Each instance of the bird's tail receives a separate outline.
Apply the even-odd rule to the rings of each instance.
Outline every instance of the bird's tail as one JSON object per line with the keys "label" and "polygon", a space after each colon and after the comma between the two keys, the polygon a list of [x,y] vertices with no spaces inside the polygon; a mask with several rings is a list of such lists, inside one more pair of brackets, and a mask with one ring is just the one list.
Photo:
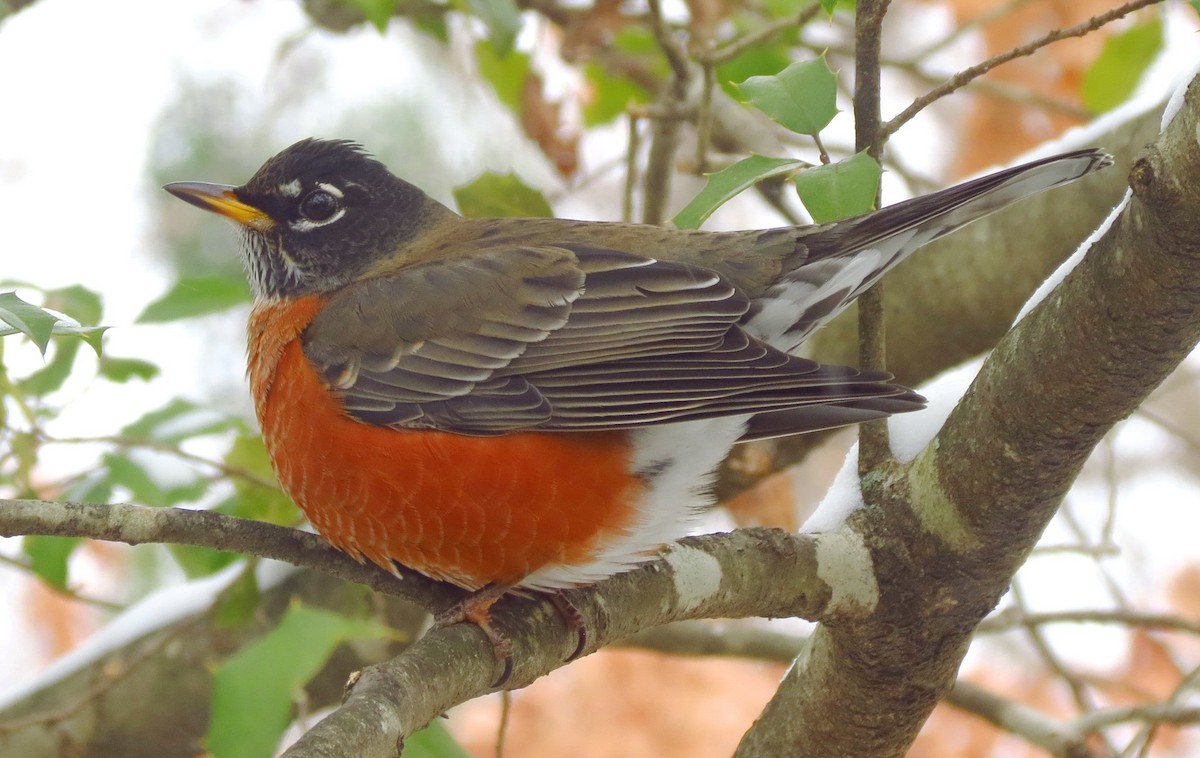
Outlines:
{"label": "bird's tail", "polygon": [[904,201],[852,219],[798,230],[797,249],[805,263],[783,277],[755,302],[747,326],[755,334],[784,350],[794,349],[816,329],[828,322],[888,271],[919,248],[963,226],[1029,196],[1075,180],[1112,163],[1111,157],[1099,149],[1086,149],[1042,159],[996,172],[934,193]]}
{"label": "bird's tail", "polygon": [[1112,158],[1101,150],[1090,148],[1037,160],[990,174],[929,194],[895,204],[836,225],[825,234],[817,234],[802,240],[809,248],[809,261],[852,255],[861,250],[879,245],[885,240],[901,236],[907,239],[902,251],[909,252],[959,228],[1024,198],[1078,179],[1094,171],[1112,165]]}

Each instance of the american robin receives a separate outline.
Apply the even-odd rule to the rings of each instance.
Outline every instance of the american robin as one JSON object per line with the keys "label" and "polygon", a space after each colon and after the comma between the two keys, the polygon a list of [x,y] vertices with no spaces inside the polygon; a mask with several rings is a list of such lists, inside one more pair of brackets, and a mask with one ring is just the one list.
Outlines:
{"label": "american robin", "polygon": [[487,607],[509,589],[553,590],[588,584],[634,567],[688,530],[718,465],[735,443],[853,424],[923,407],[922,398],[884,374],[821,364],[790,354],[810,335],[918,247],[1020,198],[1081,177],[1111,162],[1100,150],[1083,150],[1022,165],[845,221],[819,225],[721,233],[555,219],[465,219],[397,177],[352,142],[304,139],[270,159],[241,187],[181,181],[165,189],[190,203],[233,219],[242,229],[244,262],[255,299],[249,322],[248,373],[259,422],[279,482],[330,544],[393,572],[397,563],[477,593],[454,618],[470,617],[488,632]]}

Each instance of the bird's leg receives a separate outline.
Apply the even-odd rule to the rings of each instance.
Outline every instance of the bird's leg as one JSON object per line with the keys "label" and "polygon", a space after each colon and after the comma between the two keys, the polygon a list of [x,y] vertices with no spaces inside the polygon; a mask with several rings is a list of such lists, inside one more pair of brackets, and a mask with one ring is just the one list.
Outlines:
{"label": "bird's leg", "polygon": [[587,630],[581,612],[562,591],[558,590],[546,593],[569,631],[574,632],[577,638],[577,645],[571,654],[566,658],[566,662],[570,662],[576,659],[583,653],[588,641]]}
{"label": "bird's leg", "polygon": [[434,628],[439,629],[465,622],[472,623],[482,631],[491,643],[496,661],[502,664],[502,672],[492,687],[500,687],[510,678],[513,668],[513,647],[511,641],[491,623],[490,608],[511,589],[511,585],[491,583],[471,593],[444,611],[434,616]]}
{"label": "bird's leg", "polygon": [[[500,687],[511,677],[513,666],[513,649],[511,641],[493,625],[490,614],[492,606],[513,589],[512,585],[492,583],[476,590],[434,617],[434,628],[441,629],[458,623],[469,622],[478,627],[492,644],[495,659],[503,666],[501,674],[493,686]],[[565,660],[570,663],[582,654],[588,642],[587,630],[581,612],[560,589],[543,593],[551,602],[569,632],[573,632],[578,640],[576,646]],[[516,590],[517,594],[528,596],[527,592]]]}

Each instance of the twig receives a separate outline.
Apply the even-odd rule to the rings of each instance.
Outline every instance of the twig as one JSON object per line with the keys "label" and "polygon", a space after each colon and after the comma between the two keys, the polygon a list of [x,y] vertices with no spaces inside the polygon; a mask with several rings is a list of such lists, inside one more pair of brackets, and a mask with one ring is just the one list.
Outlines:
{"label": "twig", "polygon": [[708,54],[704,61],[710,64],[719,65],[735,58],[747,49],[768,39],[778,33],[792,27],[804,26],[821,12],[821,5],[815,2],[802,10],[795,18],[783,18],[775,20],[752,32],[746,34],[734,41]]}
{"label": "twig", "polygon": [[1043,47],[1066,38],[1084,36],[1111,22],[1142,8],[1162,2],[1162,0],[1132,0],[1126,4],[1074,26],[1068,28],[1055,30],[1032,42],[1012,49],[961,71],[942,85],[919,97],[903,111],[884,125],[882,134],[888,137],[930,104],[955,91],[976,78],[1009,61],[1030,55]]}
{"label": "twig", "polygon": [[244,479],[247,483],[267,489],[278,490],[280,486],[275,482],[240,466],[233,466],[195,454],[186,451],[176,445],[168,442],[119,436],[73,437],[54,437],[42,435],[41,440],[48,444],[110,444],[120,448],[140,448],[166,453],[187,461],[209,467],[227,477]]}
{"label": "twig", "polygon": [[622,221],[627,223],[633,221],[633,209],[634,189],[637,182],[638,170],[638,155],[640,151],[640,144],[639,117],[631,113],[628,116],[628,140],[626,158],[626,174],[622,196]]}
{"label": "twig", "polygon": [[1175,615],[1138,612],[1129,610],[1089,610],[1044,612],[1038,613],[1022,612],[1015,608],[1011,607],[982,621],[976,631],[980,634],[989,634],[1005,632],[1017,629],[1064,623],[1083,624],[1093,623],[1108,624],[1117,624],[1134,627],[1184,632],[1200,635],[1200,622],[1190,621]]}
{"label": "twig", "polygon": [[[880,111],[880,53],[883,22],[890,0],[875,0],[858,4],[855,19],[855,88],[853,102],[856,132],[855,151],[865,151],[878,162],[882,154],[886,135],[882,130]],[[883,295],[881,286],[877,284],[858,299],[859,365],[866,370],[886,370],[886,347],[883,316]],[[864,476],[894,462],[890,452],[889,435],[886,422],[871,422],[860,426],[859,473]],[[874,207],[878,207],[880,190],[877,185]]]}
{"label": "twig", "polygon": [[[68,587],[60,587],[45,583],[44,584],[54,592],[77,602],[96,607],[106,611],[117,612],[125,610],[126,606],[118,603],[84,595]],[[0,562],[26,572],[35,573],[31,564],[26,561],[0,554]]]}
{"label": "twig", "polygon": [[1010,1],[987,9],[978,15],[964,22],[945,36],[917,52],[909,59],[914,63],[950,46],[967,34],[1007,15],[1032,2],[1034,0],[1008,0]]}
{"label": "twig", "polygon": [[[1054,671],[1067,686],[1078,708],[1084,713],[1092,712],[1097,708],[1090,694],[1081,680],[1070,671],[1053,650],[1043,634],[1039,626],[1027,623],[1023,625],[1031,642],[1042,658],[1047,667]],[[1023,617],[1029,616],[1019,581],[1015,579],[1010,587],[1013,600]],[[1115,748],[1107,738],[1102,735],[1109,753],[1115,753]]]}

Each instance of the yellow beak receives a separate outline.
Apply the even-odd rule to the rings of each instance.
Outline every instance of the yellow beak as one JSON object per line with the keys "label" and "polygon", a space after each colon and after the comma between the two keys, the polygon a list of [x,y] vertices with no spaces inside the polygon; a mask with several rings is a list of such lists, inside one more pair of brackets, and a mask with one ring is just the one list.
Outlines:
{"label": "yellow beak", "polygon": [[233,186],[200,182],[178,182],[165,185],[164,189],[179,198],[202,209],[220,214],[238,223],[264,232],[275,224],[273,220],[261,210],[238,199]]}

